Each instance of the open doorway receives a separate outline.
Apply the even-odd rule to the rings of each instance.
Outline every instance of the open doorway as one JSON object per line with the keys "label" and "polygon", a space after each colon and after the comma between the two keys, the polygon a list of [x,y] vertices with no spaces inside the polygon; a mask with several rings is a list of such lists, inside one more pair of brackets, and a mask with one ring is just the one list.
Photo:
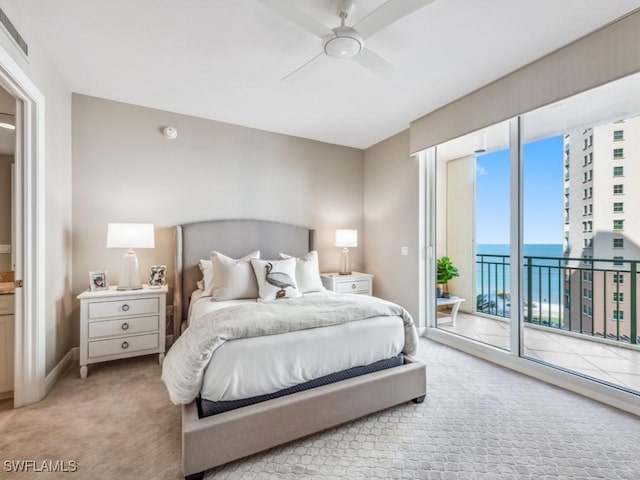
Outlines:
{"label": "open doorway", "polygon": [[13,408],[15,351],[15,263],[14,250],[15,203],[13,199],[15,192],[15,184],[16,124],[15,120],[16,108],[16,98],[0,86],[0,410]]}

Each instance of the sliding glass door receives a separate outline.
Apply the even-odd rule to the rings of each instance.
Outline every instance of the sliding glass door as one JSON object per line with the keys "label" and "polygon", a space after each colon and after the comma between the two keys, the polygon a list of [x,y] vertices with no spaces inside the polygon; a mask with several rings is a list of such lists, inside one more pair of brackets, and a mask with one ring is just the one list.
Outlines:
{"label": "sliding glass door", "polygon": [[[510,192],[509,126],[508,121],[439,146],[437,152],[436,184],[437,196],[437,243],[436,256],[440,271],[436,282],[442,286],[436,299],[436,324],[438,328],[506,350],[510,350],[510,273],[509,252],[510,236],[509,219],[510,213],[509,198]],[[450,279],[442,278],[443,263],[448,261],[455,267],[457,275]]]}
{"label": "sliding glass door", "polygon": [[640,392],[640,354],[638,330],[638,271],[640,267],[640,75],[634,75],[437,146],[435,191],[436,207],[435,236],[437,261],[448,258],[456,273],[443,285],[450,298],[436,297],[433,323],[440,330],[504,350],[525,358],[631,392]]}

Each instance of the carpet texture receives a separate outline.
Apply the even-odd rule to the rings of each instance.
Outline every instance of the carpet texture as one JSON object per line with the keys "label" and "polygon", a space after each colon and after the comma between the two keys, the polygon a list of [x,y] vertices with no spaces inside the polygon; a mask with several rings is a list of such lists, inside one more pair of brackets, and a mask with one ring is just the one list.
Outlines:
{"label": "carpet texture", "polygon": [[[205,479],[463,479],[638,479],[640,470],[640,418],[630,415],[422,338],[419,357],[428,363],[428,395],[423,405],[405,404],[207,472]],[[0,459],[75,459],[78,463],[77,474],[32,474],[5,473],[0,463],[0,478],[180,479],[180,409],[169,403],[154,356],[90,366],[89,378],[79,380],[77,367],[69,370],[45,400],[31,407],[0,413]]]}

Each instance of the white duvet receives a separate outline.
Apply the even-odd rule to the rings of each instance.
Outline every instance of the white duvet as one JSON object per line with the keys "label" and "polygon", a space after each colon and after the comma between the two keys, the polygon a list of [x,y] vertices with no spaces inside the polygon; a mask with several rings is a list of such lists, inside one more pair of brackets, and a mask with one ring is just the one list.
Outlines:
{"label": "white duvet", "polygon": [[[365,322],[353,322],[321,328],[314,328],[280,334],[227,341],[215,351],[204,373],[201,389],[202,398],[213,401],[225,401],[242,399],[270,393],[342,370],[368,364],[395,356],[403,350],[405,335],[402,317],[373,317]],[[210,297],[202,295],[198,290],[192,297],[188,322],[219,309],[243,303],[255,303],[255,300],[239,300],[212,302]],[[316,292],[308,296],[337,295],[332,292]]]}

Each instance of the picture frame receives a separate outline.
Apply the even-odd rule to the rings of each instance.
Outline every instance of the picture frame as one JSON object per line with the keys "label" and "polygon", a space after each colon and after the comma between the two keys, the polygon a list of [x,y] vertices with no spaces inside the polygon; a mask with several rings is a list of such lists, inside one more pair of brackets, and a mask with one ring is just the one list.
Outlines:
{"label": "picture frame", "polygon": [[90,291],[97,291],[106,290],[109,288],[108,273],[105,269],[101,271],[89,271],[89,275]]}
{"label": "picture frame", "polygon": [[149,288],[159,288],[166,285],[166,277],[167,265],[151,265],[149,273]]}

